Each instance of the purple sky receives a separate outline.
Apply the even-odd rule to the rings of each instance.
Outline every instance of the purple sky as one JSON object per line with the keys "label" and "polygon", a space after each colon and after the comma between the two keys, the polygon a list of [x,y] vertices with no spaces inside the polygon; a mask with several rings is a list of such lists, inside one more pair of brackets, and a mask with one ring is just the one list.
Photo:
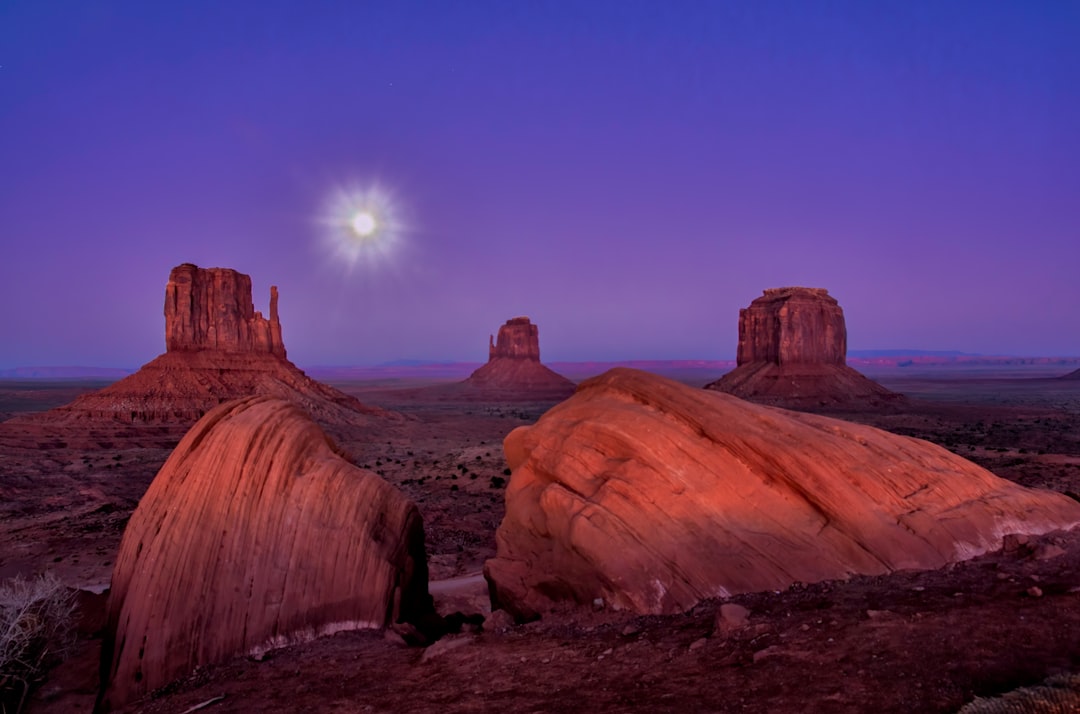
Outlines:
{"label": "purple sky", "polygon": [[[1004,354],[1080,355],[1080,4],[1067,2],[503,2],[51,2],[8,0],[0,12],[0,367],[60,364],[136,366],[164,351],[162,302],[169,269],[182,262],[234,268],[253,276],[256,308],[266,310],[269,284],[279,285],[286,347],[299,365],[376,363],[398,359],[485,360],[488,334],[509,317],[525,313],[540,325],[544,360],[728,358],[735,354],[738,311],[766,288],[793,284],[827,287],[845,309],[851,349],[921,348]],[[394,193],[411,228],[391,260],[347,272],[327,254],[317,216],[334,186],[375,180]]]}

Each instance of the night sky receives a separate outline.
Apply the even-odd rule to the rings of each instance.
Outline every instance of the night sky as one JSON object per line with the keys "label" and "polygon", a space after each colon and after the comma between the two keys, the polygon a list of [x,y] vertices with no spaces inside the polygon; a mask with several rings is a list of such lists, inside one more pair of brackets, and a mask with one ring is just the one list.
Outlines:
{"label": "night sky", "polygon": [[[284,336],[291,359],[301,365],[373,364],[398,359],[484,361],[489,334],[509,317],[526,314],[539,324],[544,360],[723,359],[735,356],[738,311],[769,286],[802,285],[828,288],[845,310],[851,349],[907,348],[1047,356],[1080,355],[1080,2],[503,2],[68,2],[4,0],[0,16],[0,368],[28,365],[137,366],[164,351],[162,304],[169,269],[182,262],[234,268],[253,276],[256,308],[266,311],[270,284],[279,285]],[[396,206],[398,241],[351,267],[326,244],[328,196],[377,186]]]}

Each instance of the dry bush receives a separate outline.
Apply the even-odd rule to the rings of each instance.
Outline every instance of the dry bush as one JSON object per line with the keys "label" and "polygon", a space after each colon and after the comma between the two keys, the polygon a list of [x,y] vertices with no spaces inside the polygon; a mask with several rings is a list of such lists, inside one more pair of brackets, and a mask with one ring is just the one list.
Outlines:
{"label": "dry bush", "polygon": [[0,583],[0,710],[5,714],[18,714],[22,709],[31,686],[39,680],[46,670],[62,657],[73,641],[76,603],[74,593],[63,586],[53,574],[47,573],[36,578],[26,579],[19,577]]}

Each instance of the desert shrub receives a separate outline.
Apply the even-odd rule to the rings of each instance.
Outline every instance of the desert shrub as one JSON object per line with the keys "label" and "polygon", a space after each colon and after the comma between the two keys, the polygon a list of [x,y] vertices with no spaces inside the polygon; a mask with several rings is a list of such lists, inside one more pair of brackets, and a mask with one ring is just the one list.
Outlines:
{"label": "desert shrub", "polygon": [[38,682],[47,669],[57,662],[73,642],[76,603],[73,592],[64,587],[54,575],[48,573],[32,579],[15,578],[0,583],[0,710],[7,714],[16,714],[21,711],[31,686]]}

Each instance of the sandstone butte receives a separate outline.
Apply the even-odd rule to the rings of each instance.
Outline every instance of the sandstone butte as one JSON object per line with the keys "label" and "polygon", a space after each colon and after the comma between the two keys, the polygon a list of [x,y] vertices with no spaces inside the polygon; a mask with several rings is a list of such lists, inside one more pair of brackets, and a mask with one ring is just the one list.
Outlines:
{"label": "sandstone butte", "polygon": [[102,710],[120,707],[203,665],[340,630],[381,627],[396,621],[419,622],[431,613],[422,519],[415,505],[387,482],[343,459],[327,436],[297,406],[287,401],[257,396],[225,403],[205,415],[181,441],[154,480],[125,528],[113,574],[102,654]]}
{"label": "sandstone butte", "polygon": [[68,425],[73,422],[168,427],[170,432],[159,439],[163,444],[174,445],[181,434],[205,413],[224,401],[255,394],[284,398],[297,403],[325,425],[369,423],[371,415],[387,415],[331,387],[310,378],[287,359],[277,308],[278,296],[276,287],[271,288],[269,319],[253,308],[250,277],[229,268],[202,268],[185,263],[172,269],[166,288],[164,304],[166,351],[133,374],[99,391],[81,396],[70,404],[41,414],[11,420],[4,425],[17,428],[24,421],[29,428],[39,423]]}
{"label": "sandstone butte", "polygon": [[1013,532],[1039,534],[1080,524],[1080,504],[1061,494],[1021,487],[930,443],[831,418],[754,404],[726,394],[697,389],[638,370],[616,368],[580,384],[574,396],[545,413],[534,426],[518,427],[505,438],[504,451],[512,472],[506,495],[506,514],[496,533],[497,555],[484,565],[493,603],[521,620],[535,617],[562,601],[589,603],[600,597],[609,606],[646,614],[680,613],[706,598],[785,588],[795,582],[811,582],[906,569],[935,569],[1000,547],[1002,536]]}
{"label": "sandstone butte", "polygon": [[766,290],[745,309],[740,310],[737,368],[705,387],[755,401],[782,406],[801,407],[836,404],[863,403],[877,404],[904,399],[846,365],[847,335],[843,312],[837,301],[821,288],[785,287]]}
{"label": "sandstone butte", "polygon": [[464,384],[473,389],[496,396],[501,395],[542,399],[560,400],[573,393],[574,383],[545,366],[540,362],[539,335],[538,326],[531,323],[528,317],[514,317],[499,328],[498,335],[489,337],[489,358],[487,363],[473,372]]}

